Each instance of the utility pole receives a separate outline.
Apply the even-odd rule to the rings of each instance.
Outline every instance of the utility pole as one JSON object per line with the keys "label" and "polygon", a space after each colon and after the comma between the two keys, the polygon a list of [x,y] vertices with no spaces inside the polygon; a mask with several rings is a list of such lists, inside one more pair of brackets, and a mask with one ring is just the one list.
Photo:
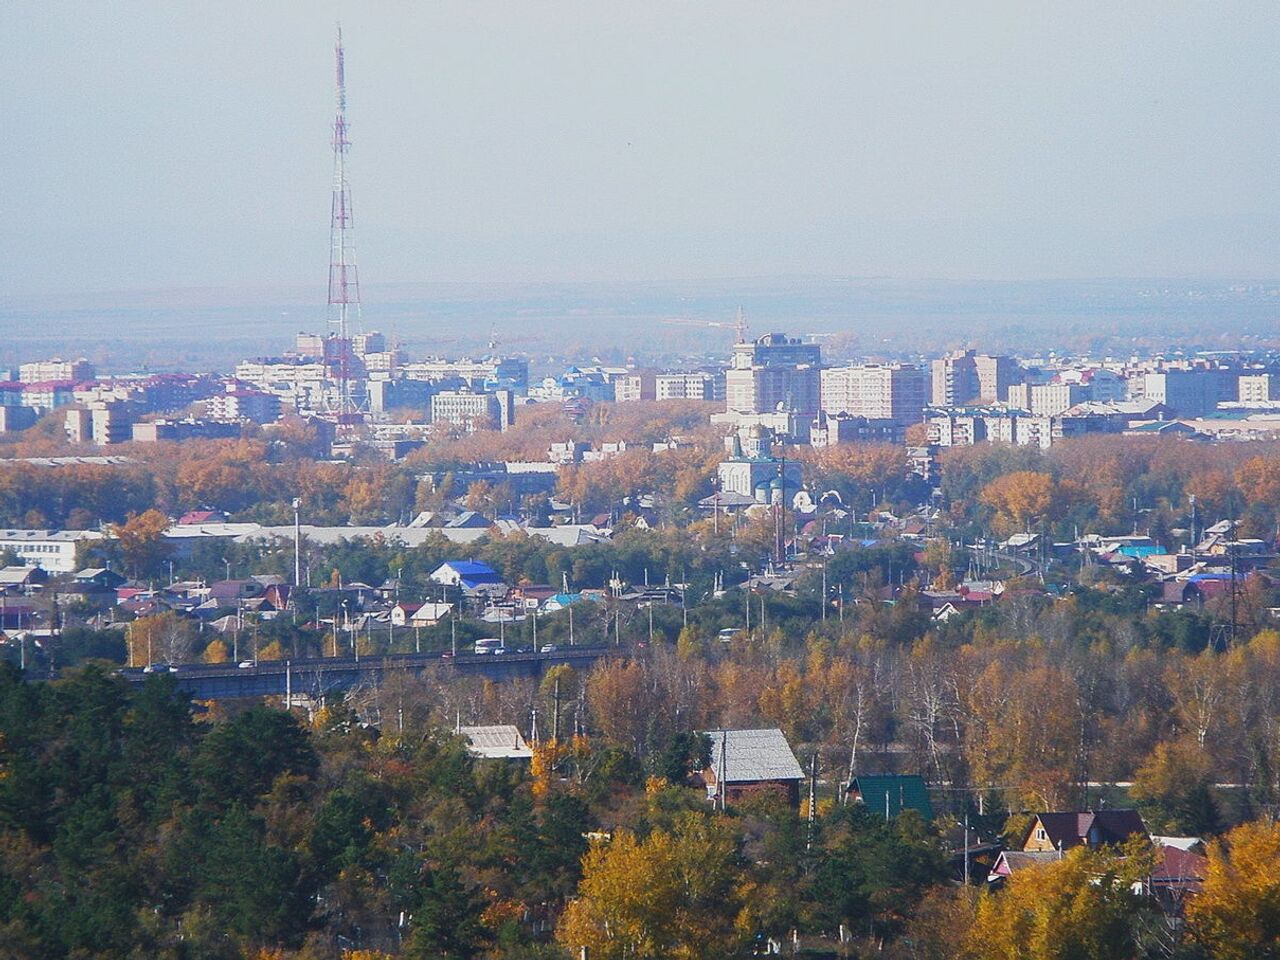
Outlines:
{"label": "utility pole", "polygon": [[827,611],[827,598],[828,594],[827,573],[827,560],[824,555],[822,570],[821,618],[825,623]]}
{"label": "utility pole", "polygon": [[720,811],[724,812],[726,808],[726,791],[725,778],[727,766],[726,762],[727,740],[727,730],[721,730],[721,745],[717,775],[717,789]]}
{"label": "utility pole", "polygon": [[295,591],[301,587],[301,554],[300,513],[301,499],[296,497],[292,501],[294,516],[294,587]]}
{"label": "utility pole", "polygon": [[553,743],[559,743],[560,709],[560,678],[556,677],[553,688],[553,700],[554,708],[552,728],[552,733]]}
{"label": "utility pole", "polygon": [[816,751],[811,755],[808,800],[808,818],[806,848],[807,851],[812,849],[816,822],[816,787],[818,764],[818,755]]}

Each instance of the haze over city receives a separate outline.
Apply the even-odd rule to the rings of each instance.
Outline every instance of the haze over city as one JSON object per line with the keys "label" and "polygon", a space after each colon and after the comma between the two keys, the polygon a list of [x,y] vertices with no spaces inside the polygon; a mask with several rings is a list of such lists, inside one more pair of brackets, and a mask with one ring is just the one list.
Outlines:
{"label": "haze over city", "polygon": [[7,99],[0,236],[0,952],[5,960],[755,960],[1242,960],[1280,957],[1280,195],[1275,175],[1278,8],[1274,4],[576,3],[85,3],[11,1],[0,18]]}
{"label": "haze over city", "polygon": [[1265,278],[1280,275],[1280,188],[1271,170],[1280,145],[1273,50],[1280,12],[1271,4],[973,4],[949,9],[930,3],[680,4],[314,4],[231,2],[210,7],[132,0],[106,5],[18,1],[6,5],[7,145],[0,162],[8,188],[0,271],[3,296],[202,287],[318,286],[326,258],[332,34],[339,16],[346,32],[352,141],[351,167],[365,282],[670,280],[793,275],[987,279],[1110,277]]}

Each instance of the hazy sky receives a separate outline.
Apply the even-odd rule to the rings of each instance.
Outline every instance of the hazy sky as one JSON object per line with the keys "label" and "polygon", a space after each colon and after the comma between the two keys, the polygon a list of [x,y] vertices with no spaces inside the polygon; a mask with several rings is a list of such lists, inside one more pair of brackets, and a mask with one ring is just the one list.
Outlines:
{"label": "hazy sky", "polygon": [[696,278],[790,274],[1005,278],[1100,276],[1280,277],[1280,3],[979,3],[659,2],[480,2],[255,0],[6,0],[0,36],[5,71],[0,203],[0,294],[247,284],[323,284],[328,257],[333,27],[341,15],[346,41],[358,255],[364,282]]}

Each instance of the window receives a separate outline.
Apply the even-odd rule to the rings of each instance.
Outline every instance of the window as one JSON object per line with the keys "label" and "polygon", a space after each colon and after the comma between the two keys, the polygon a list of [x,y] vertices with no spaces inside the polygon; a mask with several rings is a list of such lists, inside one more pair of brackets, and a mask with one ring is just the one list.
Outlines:
{"label": "window", "polygon": [[1045,830],[1041,827],[1036,829],[1036,839],[1039,841],[1043,841],[1047,840],[1047,834]]}

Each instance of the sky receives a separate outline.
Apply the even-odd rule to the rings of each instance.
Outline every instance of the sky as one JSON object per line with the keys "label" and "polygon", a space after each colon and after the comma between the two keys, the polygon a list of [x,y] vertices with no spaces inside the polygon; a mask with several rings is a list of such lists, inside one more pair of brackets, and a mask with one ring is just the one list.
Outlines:
{"label": "sky", "polygon": [[323,285],[327,268],[335,23],[341,18],[345,39],[358,262],[363,282],[559,282],[785,276],[1020,279],[1094,277],[1280,278],[1280,107],[1280,3],[1155,2],[743,2],[499,2],[228,0],[213,2],[6,0],[3,13],[4,135],[0,140],[0,297],[211,287]]}

